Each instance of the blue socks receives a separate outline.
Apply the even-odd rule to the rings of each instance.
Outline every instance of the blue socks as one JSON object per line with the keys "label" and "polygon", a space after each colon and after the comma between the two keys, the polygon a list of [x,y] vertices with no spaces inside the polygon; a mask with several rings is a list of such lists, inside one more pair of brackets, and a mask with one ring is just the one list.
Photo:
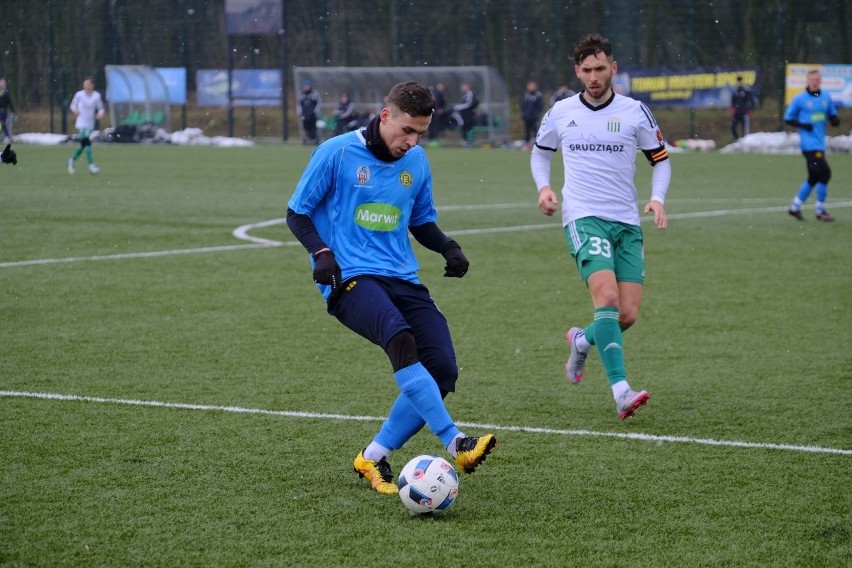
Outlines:
{"label": "blue socks", "polygon": [[[376,440],[392,449],[410,431],[409,437],[422,427],[424,421],[432,431],[447,448],[459,432],[445,407],[438,386],[423,364],[419,362],[397,371],[394,375],[397,383],[402,393],[402,397],[398,398],[391,410],[391,413]],[[387,430],[399,428],[392,434]],[[407,406],[400,400],[404,397]],[[385,440],[387,444],[382,443],[379,437]]]}
{"label": "blue socks", "polygon": [[821,213],[825,212],[825,203],[828,191],[827,184],[821,182],[811,186],[806,180],[801,186],[791,205],[791,209],[796,211],[800,210],[802,205],[809,197],[814,187],[816,188],[816,209],[817,213]]}
{"label": "blue socks", "polygon": [[391,450],[399,449],[425,425],[425,421],[410,403],[404,394],[400,393],[374,441]]}
{"label": "blue socks", "polygon": [[804,203],[807,200],[811,193],[813,188],[807,181],[804,181],[800,188],[797,196],[800,202]]}

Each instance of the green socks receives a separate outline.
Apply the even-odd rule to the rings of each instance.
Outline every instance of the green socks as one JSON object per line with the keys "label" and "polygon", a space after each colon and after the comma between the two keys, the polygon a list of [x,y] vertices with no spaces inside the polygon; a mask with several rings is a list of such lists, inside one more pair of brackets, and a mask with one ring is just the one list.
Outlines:
{"label": "green socks", "polygon": [[626,380],[626,370],[624,361],[622,332],[619,323],[619,315],[617,307],[602,307],[596,309],[593,323],[586,328],[585,335],[590,344],[597,345],[604,368],[610,385]]}
{"label": "green socks", "polygon": [[72,156],[72,160],[76,161],[81,154],[85,152],[86,158],[88,163],[91,164],[93,163],[93,155],[92,150],[90,146],[82,147],[84,146],[78,146]]}

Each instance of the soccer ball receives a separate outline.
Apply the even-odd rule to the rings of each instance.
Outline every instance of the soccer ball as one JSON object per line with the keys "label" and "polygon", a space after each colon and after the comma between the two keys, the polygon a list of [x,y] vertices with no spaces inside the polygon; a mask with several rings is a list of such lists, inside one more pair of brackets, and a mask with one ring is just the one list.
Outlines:
{"label": "soccer ball", "polygon": [[420,455],[409,461],[402,469],[398,479],[399,495],[403,503],[412,515],[418,515],[443,512],[452,505],[458,495],[458,476],[455,470],[448,461],[440,457],[432,455]]}

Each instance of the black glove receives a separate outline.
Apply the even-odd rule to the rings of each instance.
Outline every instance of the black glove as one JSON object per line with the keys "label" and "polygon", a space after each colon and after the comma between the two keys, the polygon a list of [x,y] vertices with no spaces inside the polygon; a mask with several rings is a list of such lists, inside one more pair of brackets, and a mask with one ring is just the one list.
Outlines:
{"label": "black glove", "polygon": [[330,249],[316,253],[314,257],[315,264],[313,274],[313,278],[316,283],[330,285],[333,293],[337,292],[341,283],[342,279],[341,269],[336,260],[334,253]]}
{"label": "black glove", "polygon": [[809,123],[801,123],[799,127],[809,132],[813,131],[813,125]]}
{"label": "black glove", "polygon": [[0,155],[0,163],[4,163],[16,165],[17,163],[16,152],[11,149],[11,144],[7,144],[7,145]]}
{"label": "black glove", "polygon": [[445,246],[442,253],[447,262],[445,269],[444,277],[454,277],[461,278],[467,273],[469,266],[469,262],[463,253],[459,244],[455,241],[451,239]]}
{"label": "black glove", "polygon": [[836,115],[829,117],[830,124],[835,127],[839,126],[840,122],[839,117]]}

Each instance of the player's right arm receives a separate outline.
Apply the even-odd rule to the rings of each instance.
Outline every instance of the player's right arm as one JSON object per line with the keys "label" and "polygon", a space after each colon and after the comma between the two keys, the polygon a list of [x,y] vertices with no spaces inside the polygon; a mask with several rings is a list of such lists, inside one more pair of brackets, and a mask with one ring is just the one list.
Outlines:
{"label": "player's right arm", "polygon": [[784,122],[790,126],[808,131],[813,131],[813,125],[809,123],[804,123],[799,120],[800,114],[799,101],[798,97],[795,97],[787,109],[784,115]]}
{"label": "player's right arm", "polygon": [[531,154],[530,165],[534,181],[538,190],[538,207],[541,212],[547,216],[551,216],[557,211],[559,203],[557,195],[552,189],[550,182],[551,162],[554,152],[546,150],[534,145]]}
{"label": "player's right arm", "polygon": [[342,272],[333,251],[324,241],[311,217],[313,211],[324,197],[330,186],[327,176],[324,175],[331,160],[325,161],[319,158],[314,154],[287,205],[287,226],[312,258],[314,283],[331,286],[331,295],[337,294],[340,285],[343,281]]}
{"label": "player's right arm", "polygon": [[325,145],[316,149],[312,155],[296,186],[293,194],[287,204],[287,224],[293,234],[312,256],[330,247],[323,239],[314,222],[314,213],[334,187],[334,171],[337,166],[337,155]]}
{"label": "player's right arm", "polygon": [[553,216],[559,206],[558,198],[550,185],[551,161],[560,142],[558,133],[556,129],[556,120],[550,119],[553,112],[553,107],[543,116],[531,153],[530,162],[531,172],[538,191],[538,206],[540,211],[547,216]]}

